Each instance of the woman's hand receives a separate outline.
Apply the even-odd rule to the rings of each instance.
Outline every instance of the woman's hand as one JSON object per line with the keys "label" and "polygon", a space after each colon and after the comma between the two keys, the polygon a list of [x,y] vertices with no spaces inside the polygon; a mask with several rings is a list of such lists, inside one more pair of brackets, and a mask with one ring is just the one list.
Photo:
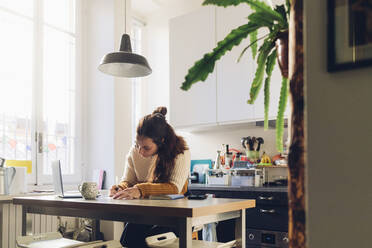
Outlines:
{"label": "woman's hand", "polygon": [[140,190],[136,187],[130,187],[132,188],[128,188],[121,190],[120,190],[115,194],[113,195],[113,199],[137,199],[141,197],[141,193]]}
{"label": "woman's hand", "polygon": [[118,185],[114,185],[110,188],[110,192],[109,196],[111,197],[115,195],[117,193],[122,190]]}

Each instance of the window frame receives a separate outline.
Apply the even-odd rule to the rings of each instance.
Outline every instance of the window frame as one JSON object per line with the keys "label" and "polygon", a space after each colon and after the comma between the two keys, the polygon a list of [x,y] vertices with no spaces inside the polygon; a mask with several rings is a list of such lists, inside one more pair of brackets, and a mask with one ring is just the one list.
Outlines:
{"label": "window frame", "polygon": [[[44,75],[43,71],[44,66],[43,62],[44,54],[44,34],[45,22],[43,21],[44,15],[44,4],[46,0],[33,0],[33,16],[29,18],[32,23],[33,45],[32,58],[32,87],[31,126],[31,151],[32,173],[27,175],[27,183],[33,185],[51,184],[53,181],[51,174],[43,174],[45,166],[50,166],[43,163],[44,152],[39,153],[38,146],[39,134],[45,135],[43,128],[44,125],[43,120],[43,95]],[[74,33],[75,45],[75,76],[75,93],[74,97],[75,105],[75,118],[74,123],[75,127],[74,146],[74,156],[72,159],[74,163],[74,174],[63,174],[64,183],[76,183],[81,181],[82,177],[82,142],[83,90],[83,68],[82,64],[83,58],[83,46],[82,42],[83,32],[83,16],[82,18],[83,8],[82,1],[75,0],[75,29]],[[15,11],[15,15],[21,18],[27,17]],[[58,31],[64,32],[63,29]],[[5,11],[8,9],[4,7]],[[13,10],[9,9],[11,13]],[[51,25],[46,26],[53,27]],[[65,33],[71,33],[67,31]]]}
{"label": "window frame", "polygon": [[[82,14],[83,10],[82,1],[76,0],[75,5],[76,10],[75,13],[75,18],[76,22],[75,27],[75,85],[76,92],[75,97],[75,124],[76,130],[74,160],[75,167],[74,170],[74,174],[63,174],[63,184],[69,184],[81,182],[82,176],[82,124],[83,108],[82,110],[83,100],[82,101],[83,73],[82,59],[83,51],[82,52],[83,23]],[[51,175],[43,174],[43,170],[44,166],[49,166],[43,164],[43,157],[37,158],[37,181],[36,179],[38,185],[47,184],[53,184],[53,179]],[[42,104],[44,103],[39,103],[41,107],[39,107],[40,111],[38,119],[40,123],[38,123],[37,128],[37,132],[43,132],[42,127],[43,127]],[[41,10],[39,17],[43,15],[43,10]],[[37,156],[43,156],[44,152],[43,154],[37,153]],[[43,22],[41,22],[40,27],[43,28]],[[42,83],[41,84],[41,88],[39,92],[42,93]],[[45,66],[41,63],[39,63],[40,67]],[[40,72],[41,77],[44,75]],[[43,82],[42,79],[38,82]],[[42,34],[39,36],[43,38]],[[42,99],[40,96],[38,99]],[[39,69],[42,71],[42,68]],[[41,163],[41,166],[38,164]],[[47,0],[40,0],[45,1]]]}

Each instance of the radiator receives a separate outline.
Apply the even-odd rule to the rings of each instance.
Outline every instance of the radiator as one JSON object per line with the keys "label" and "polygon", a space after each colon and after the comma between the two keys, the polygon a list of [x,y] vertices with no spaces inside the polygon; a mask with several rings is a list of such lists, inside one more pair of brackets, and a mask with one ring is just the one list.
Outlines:
{"label": "radiator", "polygon": [[[16,237],[22,235],[22,209],[20,205],[14,205],[10,203],[5,204],[0,204],[0,248],[16,248]],[[36,214],[27,214],[27,235],[49,232],[57,231],[58,225],[57,216],[44,215]]]}

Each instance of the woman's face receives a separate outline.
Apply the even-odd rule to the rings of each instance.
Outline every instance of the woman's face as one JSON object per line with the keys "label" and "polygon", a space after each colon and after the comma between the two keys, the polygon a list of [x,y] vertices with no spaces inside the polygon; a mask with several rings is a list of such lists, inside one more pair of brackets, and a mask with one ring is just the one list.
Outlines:
{"label": "woman's face", "polygon": [[149,157],[155,155],[158,149],[157,145],[155,144],[151,138],[141,136],[137,138],[136,142],[136,146],[139,151],[140,154],[144,157]]}

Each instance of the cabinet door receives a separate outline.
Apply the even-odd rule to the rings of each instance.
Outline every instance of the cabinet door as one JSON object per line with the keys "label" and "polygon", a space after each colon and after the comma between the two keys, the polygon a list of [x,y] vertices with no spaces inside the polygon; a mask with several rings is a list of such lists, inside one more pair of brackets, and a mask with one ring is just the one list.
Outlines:
{"label": "cabinet door", "polygon": [[201,9],[193,13],[178,17],[170,20],[170,45],[170,122],[175,127],[185,127],[189,126],[216,123],[216,78],[215,73],[209,75],[205,82],[199,82],[193,85],[189,91],[184,91],[180,89],[189,68],[206,53],[211,51],[215,46],[215,7],[202,7]]}
{"label": "cabinet door", "polygon": [[288,232],[288,207],[275,206],[267,205],[260,205],[258,204],[255,208],[251,208],[246,210],[246,227],[248,228],[266,230],[279,231],[284,232]]}
{"label": "cabinet door", "polygon": [[[252,81],[254,77],[253,64],[253,60],[250,49],[247,50],[239,63],[236,62],[242,50],[250,44],[248,36],[240,45],[227,52],[217,63],[217,122],[232,122],[248,120],[252,120],[254,117],[254,106],[246,103],[249,98],[249,92]],[[242,25],[247,23],[247,17],[251,11],[247,5],[242,4],[237,7],[217,8],[216,15],[216,33],[217,41],[221,40],[234,29]]]}

